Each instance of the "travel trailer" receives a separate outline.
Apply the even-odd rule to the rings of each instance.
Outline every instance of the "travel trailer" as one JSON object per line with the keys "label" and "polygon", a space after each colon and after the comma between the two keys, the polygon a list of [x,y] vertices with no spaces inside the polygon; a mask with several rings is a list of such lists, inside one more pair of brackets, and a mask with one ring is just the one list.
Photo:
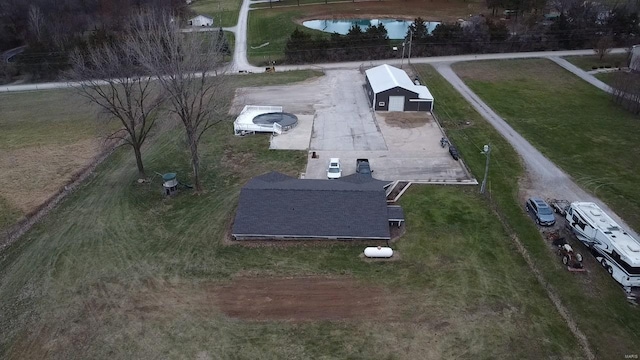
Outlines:
{"label": "travel trailer", "polygon": [[566,209],[564,215],[568,226],[580,241],[584,243],[610,275],[624,287],[629,293],[633,287],[640,287],[640,243],[629,233],[622,228],[593,202],[573,202]]}

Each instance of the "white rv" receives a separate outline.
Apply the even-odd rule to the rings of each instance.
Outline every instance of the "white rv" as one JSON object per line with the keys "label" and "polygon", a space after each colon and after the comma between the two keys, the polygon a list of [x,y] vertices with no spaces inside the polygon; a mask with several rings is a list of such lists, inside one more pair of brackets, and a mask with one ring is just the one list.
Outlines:
{"label": "white rv", "polygon": [[630,291],[632,287],[640,287],[640,243],[630,234],[623,229],[594,203],[588,202],[572,202],[566,211],[565,216],[567,224],[579,240],[588,247],[596,258],[616,281],[623,285],[626,291]]}

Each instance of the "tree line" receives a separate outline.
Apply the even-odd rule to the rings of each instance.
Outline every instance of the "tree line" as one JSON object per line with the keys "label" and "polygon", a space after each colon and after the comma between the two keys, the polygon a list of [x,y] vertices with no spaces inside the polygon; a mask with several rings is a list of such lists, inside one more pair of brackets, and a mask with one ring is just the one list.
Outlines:
{"label": "tree line", "polygon": [[598,3],[578,0],[554,0],[552,6],[556,11],[550,16],[544,16],[541,12],[544,1],[503,0],[486,4],[491,7],[513,7],[516,14],[527,12],[527,16],[512,22],[508,27],[506,22],[482,16],[474,16],[461,23],[441,23],[430,33],[423,18],[416,18],[410,26],[402,44],[393,49],[383,24],[363,30],[354,24],[346,35],[333,34],[328,37],[323,35],[313,36],[298,29],[294,30],[285,46],[285,62],[292,63],[365,60],[402,57],[402,45],[407,53],[410,44],[411,56],[434,56],[479,53],[512,52],[594,48],[605,46],[612,47],[617,46],[626,47],[640,41],[639,14],[638,1],[617,4],[610,8]]}
{"label": "tree line", "polygon": [[26,50],[16,57],[14,64],[10,67],[4,66],[3,70],[5,79],[18,74],[29,74],[34,81],[55,79],[61,71],[69,67],[69,55],[75,48],[91,46],[109,42],[117,41],[122,28],[132,14],[147,8],[170,12],[178,16],[185,16],[189,10],[184,0],[55,0],[1,0],[0,5],[0,49],[6,50],[27,44]]}

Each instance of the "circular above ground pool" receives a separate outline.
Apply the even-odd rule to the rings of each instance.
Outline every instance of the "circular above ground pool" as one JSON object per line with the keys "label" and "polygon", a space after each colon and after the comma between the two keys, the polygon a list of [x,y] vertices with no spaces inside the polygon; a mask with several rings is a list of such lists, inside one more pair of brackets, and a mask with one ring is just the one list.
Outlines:
{"label": "circular above ground pool", "polygon": [[296,126],[298,121],[297,117],[293,114],[281,112],[275,112],[273,113],[266,113],[258,115],[253,118],[253,123],[260,125],[270,125],[274,123],[279,123],[284,131],[288,130]]}

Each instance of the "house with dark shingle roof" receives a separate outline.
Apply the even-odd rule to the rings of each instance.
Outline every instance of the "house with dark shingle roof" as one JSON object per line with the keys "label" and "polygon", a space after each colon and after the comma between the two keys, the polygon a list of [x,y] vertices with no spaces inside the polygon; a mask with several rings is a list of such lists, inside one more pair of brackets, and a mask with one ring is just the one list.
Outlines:
{"label": "house with dark shingle roof", "polygon": [[[251,179],[241,190],[237,211],[231,234],[236,240],[279,239],[313,239],[354,240],[359,239],[390,240],[390,214],[386,200],[385,186],[389,183],[366,176],[356,174],[333,180],[297,179],[278,172],[271,172]],[[397,221],[399,211],[393,211],[394,221]]]}

